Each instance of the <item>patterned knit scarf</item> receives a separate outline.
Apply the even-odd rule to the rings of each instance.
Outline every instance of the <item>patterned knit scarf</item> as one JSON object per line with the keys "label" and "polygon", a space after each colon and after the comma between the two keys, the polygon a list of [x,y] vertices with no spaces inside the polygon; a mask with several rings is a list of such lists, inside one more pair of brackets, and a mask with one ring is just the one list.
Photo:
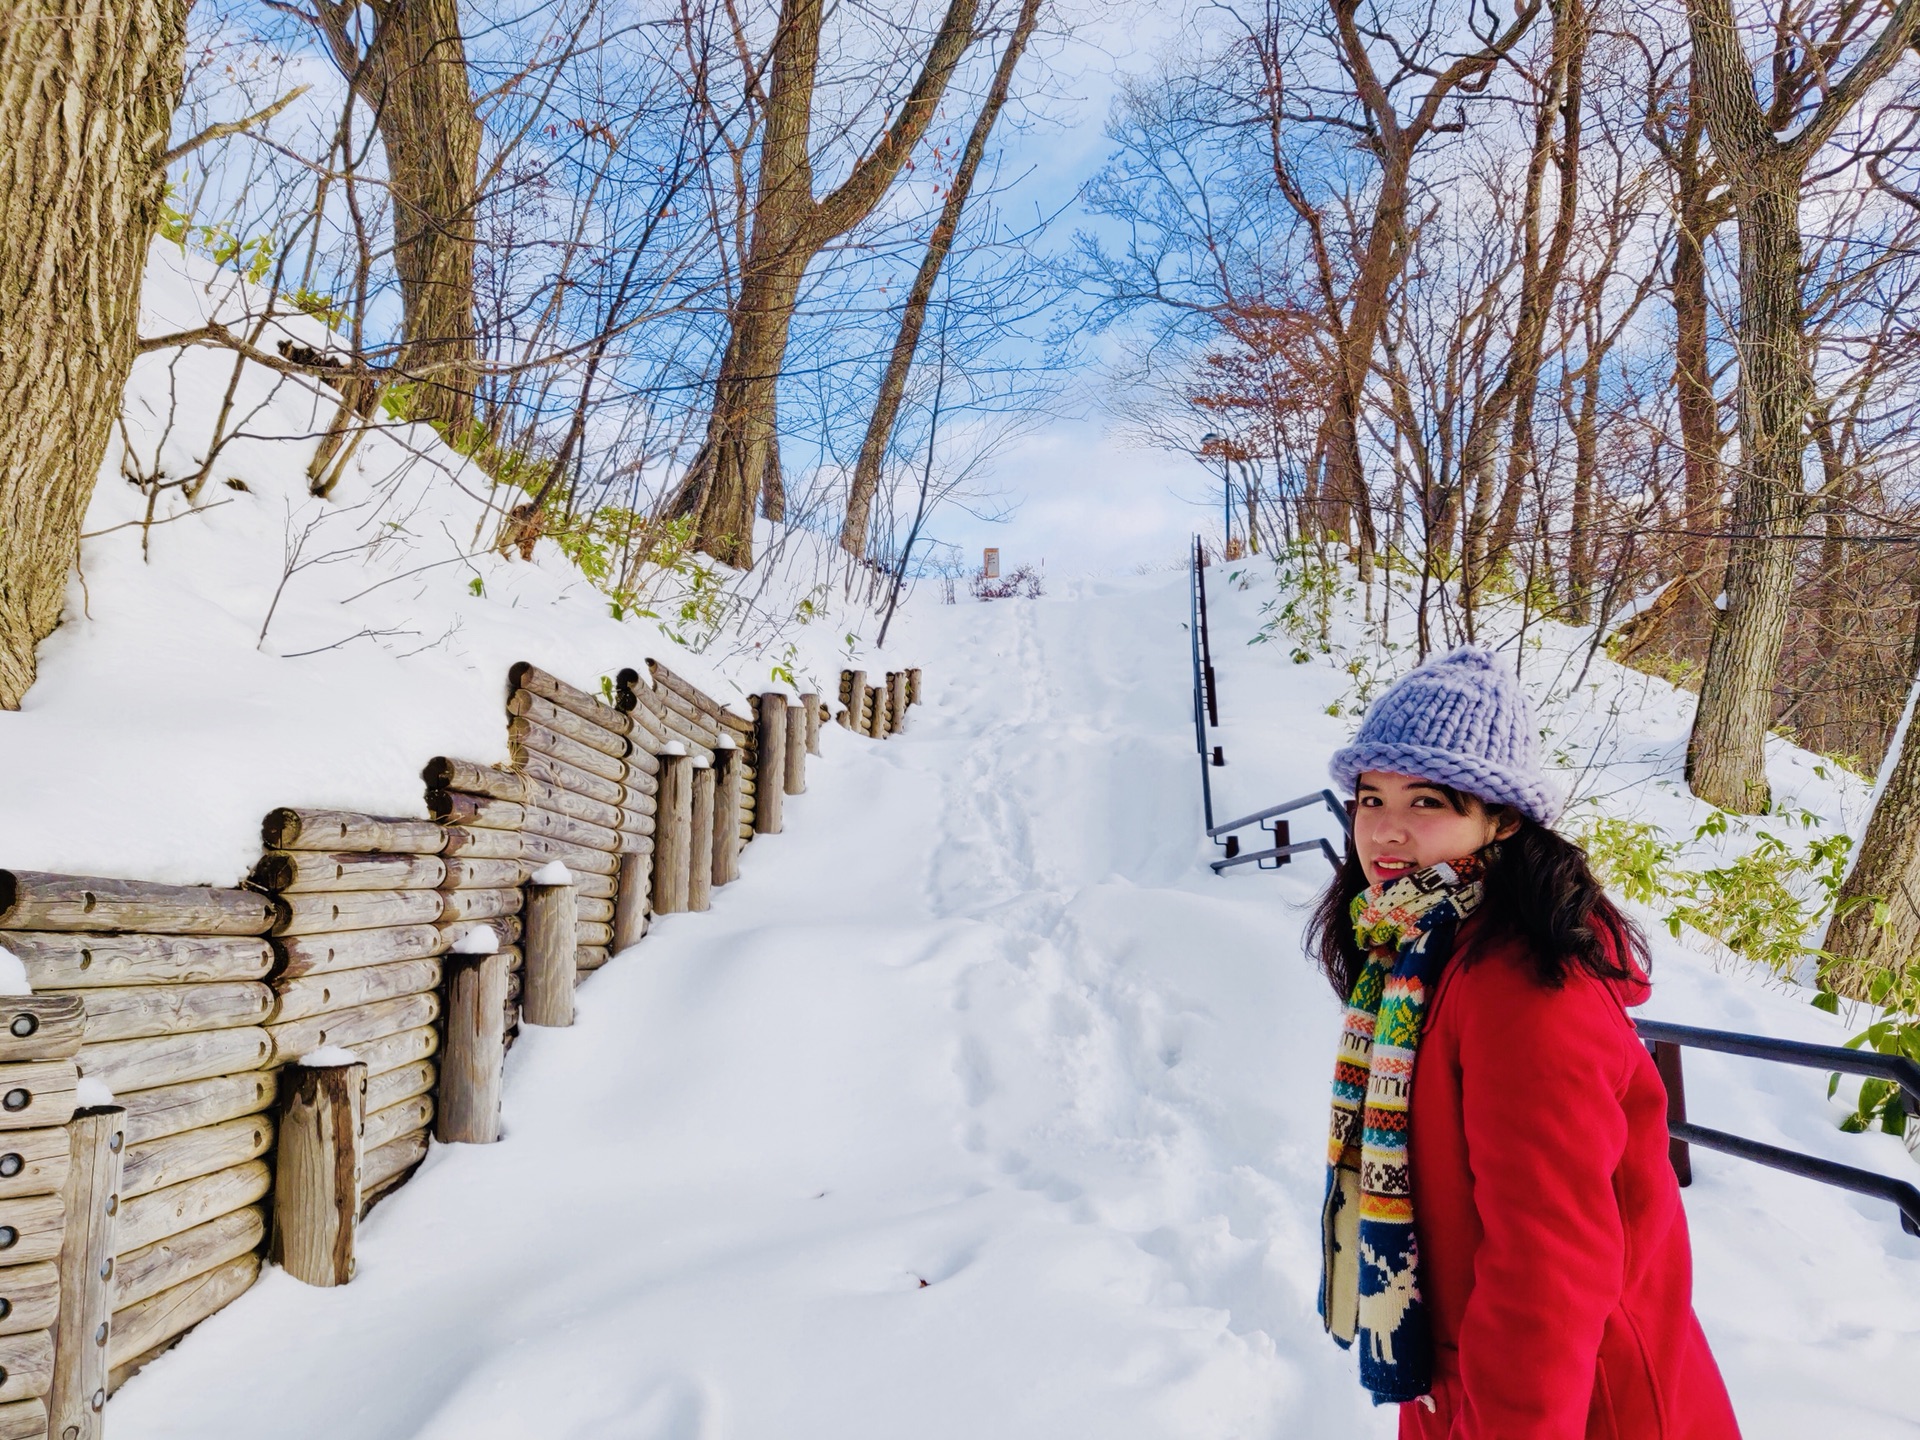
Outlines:
{"label": "patterned knit scarf", "polygon": [[1327,1330],[1345,1348],[1360,1338],[1360,1381],[1378,1404],[1410,1401],[1429,1393],[1432,1374],[1432,1339],[1420,1291],[1407,1148],[1413,1070],[1429,991],[1449,958],[1458,924],[1474,911],[1483,896],[1483,863],[1477,856],[1433,865],[1356,896],[1351,907],[1357,940],[1369,956],[1347,1002],[1334,1078],[1327,1185],[1323,1211],[1323,1275],[1319,1309]]}

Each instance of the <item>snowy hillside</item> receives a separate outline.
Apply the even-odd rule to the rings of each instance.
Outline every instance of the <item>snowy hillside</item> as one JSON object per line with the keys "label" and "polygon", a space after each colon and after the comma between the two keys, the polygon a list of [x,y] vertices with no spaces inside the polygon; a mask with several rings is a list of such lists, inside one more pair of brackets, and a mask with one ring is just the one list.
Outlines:
{"label": "snowy hillside", "polygon": [[[494,534],[518,492],[497,490],[423,424],[369,431],[328,500],[308,494],[307,465],[336,405],[332,391],[245,361],[220,348],[163,349],[141,358],[85,524],[80,570],[59,629],[40,649],[40,678],[19,713],[0,713],[0,865],[175,882],[233,884],[259,854],[259,818],[281,804],[419,814],[421,764],[435,754],[504,759],[504,673],[523,658],[586,688],[652,654],[725,699],[769,687],[776,663],[831,694],[847,630],[829,610],[810,628],[791,619],[812,580],[811,556],[797,553],[754,579],[759,607],[781,623],[773,654],[755,649],[766,633],[718,635],[705,655],[689,655],[652,620],[612,618],[607,600],[546,540],[530,564],[494,552]],[[172,335],[245,312],[245,281],[157,240],[143,297],[143,334]],[[256,341],[269,354],[279,338],[323,346],[324,328],[297,316]],[[179,484],[203,468],[216,434],[224,438],[194,498]],[[662,581],[663,612],[678,599],[671,576]]]}
{"label": "snowy hillside", "polygon": [[[574,1030],[526,1033],[508,1059],[505,1143],[435,1150],[418,1178],[371,1216],[351,1287],[314,1291],[277,1272],[132,1381],[112,1403],[116,1439],[595,1440],[983,1440],[987,1437],[1386,1437],[1395,1420],[1370,1406],[1313,1315],[1326,1094],[1337,1005],[1299,949],[1304,908],[1328,874],[1316,856],[1274,873],[1208,873],[1188,712],[1185,576],[1076,583],[1055,599],[909,609],[897,643],[925,668],[927,703],[883,745],[830,729],[808,789],[705,916],[673,916],[584,988]],[[1914,1437],[1910,1357],[1920,1339],[1920,1249],[1888,1207],[1703,1154],[1687,1197],[1698,1258],[1698,1303],[1749,1437]],[[1223,815],[1320,787],[1327,753],[1347,737],[1354,676],[1253,637],[1271,588],[1217,589],[1214,628],[1229,766],[1215,773]],[[1693,1110],[1705,1123],[1910,1175],[1914,1163],[1893,1137],[1839,1135],[1820,1074],[1705,1057],[1689,1062]],[[1828,1040],[1848,1032],[1795,993],[1660,936],[1653,1015]],[[434,659],[411,694],[455,688],[481,745],[497,720],[493,675],[508,643],[567,645],[580,664],[611,664],[631,641],[575,603],[559,573],[519,567],[525,630],[460,664]],[[1628,798],[1684,808],[1648,777],[1673,771],[1684,715],[1653,689],[1600,713],[1621,764],[1647,767]],[[399,684],[409,662],[331,652],[299,695]],[[270,686],[240,674],[241,700],[219,709],[234,743],[272,749]],[[157,632],[121,615],[96,622],[147,684],[165,667],[138,654]],[[1851,800],[1784,751],[1776,773],[1807,771],[1800,802],[1823,813]],[[350,800],[386,785],[391,743],[340,785]],[[61,652],[45,702],[70,712],[80,667]],[[381,730],[357,719],[310,773]],[[144,713],[134,684],[117,723]]]}

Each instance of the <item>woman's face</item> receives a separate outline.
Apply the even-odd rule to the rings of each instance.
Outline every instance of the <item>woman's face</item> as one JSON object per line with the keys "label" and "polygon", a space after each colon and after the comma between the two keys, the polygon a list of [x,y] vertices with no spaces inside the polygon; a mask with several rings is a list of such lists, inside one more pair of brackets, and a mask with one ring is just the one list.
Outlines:
{"label": "woman's face", "polygon": [[1391,772],[1367,771],[1358,776],[1353,831],[1354,846],[1368,882],[1375,885],[1388,883],[1417,869],[1473,854],[1496,838],[1505,838],[1518,830],[1518,820],[1504,814],[1497,821],[1478,798],[1461,796],[1459,809],[1445,788],[1431,782]]}

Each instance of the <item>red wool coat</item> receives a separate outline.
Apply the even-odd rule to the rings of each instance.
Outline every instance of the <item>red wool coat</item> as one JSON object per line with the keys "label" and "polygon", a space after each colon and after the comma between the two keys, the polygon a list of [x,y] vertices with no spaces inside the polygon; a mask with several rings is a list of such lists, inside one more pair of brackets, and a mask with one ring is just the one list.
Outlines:
{"label": "red wool coat", "polygon": [[1538,984],[1517,945],[1475,939],[1481,927],[1469,921],[1429,1004],[1411,1096],[1410,1162],[1422,1284],[1436,1345],[1433,1403],[1401,1406],[1400,1440],[1739,1440],[1730,1400],[1691,1305],[1692,1270],[1686,1217],[1668,1156],[1664,1086],[1623,1009],[1649,997],[1645,981],[1606,983],[1578,973],[1557,991]]}

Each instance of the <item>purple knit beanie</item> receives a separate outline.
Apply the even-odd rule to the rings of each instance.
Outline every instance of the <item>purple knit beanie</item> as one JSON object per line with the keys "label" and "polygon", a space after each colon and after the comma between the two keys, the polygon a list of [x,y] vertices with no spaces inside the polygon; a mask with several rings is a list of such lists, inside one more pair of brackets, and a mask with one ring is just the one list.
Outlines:
{"label": "purple knit beanie", "polygon": [[1328,768],[1336,783],[1351,793],[1361,772],[1372,770],[1408,775],[1442,784],[1494,803],[1512,806],[1542,825],[1551,824],[1559,806],[1541,767],[1536,725],[1530,707],[1513,673],[1488,649],[1464,645],[1444,657],[1433,659],[1402,676],[1371,706],[1353,743],[1334,754]]}

